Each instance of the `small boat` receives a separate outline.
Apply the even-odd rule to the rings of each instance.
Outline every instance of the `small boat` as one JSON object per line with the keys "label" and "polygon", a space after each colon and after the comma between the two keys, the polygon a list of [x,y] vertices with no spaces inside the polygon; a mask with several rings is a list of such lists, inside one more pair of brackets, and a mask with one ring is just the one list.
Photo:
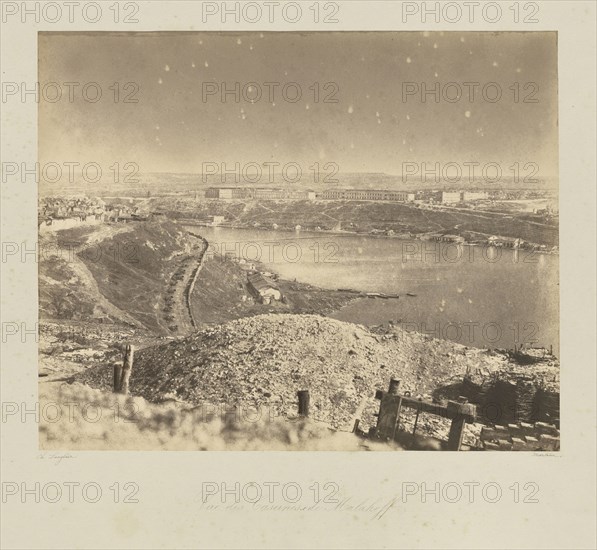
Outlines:
{"label": "small boat", "polygon": [[415,293],[407,292],[406,295],[410,297],[416,297],[417,295]]}

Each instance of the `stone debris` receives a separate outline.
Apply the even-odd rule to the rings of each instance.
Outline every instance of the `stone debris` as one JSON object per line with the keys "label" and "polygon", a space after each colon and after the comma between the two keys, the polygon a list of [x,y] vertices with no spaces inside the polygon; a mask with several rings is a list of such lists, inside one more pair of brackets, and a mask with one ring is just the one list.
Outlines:
{"label": "stone debris", "polygon": [[40,450],[183,450],[187,451],[208,450],[332,450],[355,451],[388,451],[387,445],[363,440],[353,434],[332,430],[329,425],[306,419],[295,419],[291,422],[284,419],[248,418],[241,414],[223,410],[189,409],[174,401],[152,404],[142,398],[103,392],[81,384],[66,384],[53,383],[40,385],[39,399],[41,408],[52,403],[53,416],[41,415],[39,434]]}
{"label": "stone debris", "polygon": [[[431,396],[440,388],[461,383],[465,375],[476,369],[492,372],[512,367],[511,359],[505,354],[488,353],[484,350],[474,350],[448,341],[432,339],[394,327],[374,332],[363,326],[338,321],[315,315],[270,314],[240,319],[210,327],[182,339],[140,350],[136,355],[131,380],[131,392],[153,402],[163,401],[168,396],[192,405],[209,404],[248,407],[269,407],[275,415],[289,418],[297,414],[297,390],[309,390],[311,395],[311,418],[342,429],[349,429],[354,414],[363,398],[367,400],[361,418],[361,428],[375,426],[378,404],[374,398],[376,389],[386,389],[391,378],[401,379],[401,391],[423,396]],[[109,391],[112,383],[112,367],[108,364],[100,364],[87,370],[78,376],[78,381]]]}

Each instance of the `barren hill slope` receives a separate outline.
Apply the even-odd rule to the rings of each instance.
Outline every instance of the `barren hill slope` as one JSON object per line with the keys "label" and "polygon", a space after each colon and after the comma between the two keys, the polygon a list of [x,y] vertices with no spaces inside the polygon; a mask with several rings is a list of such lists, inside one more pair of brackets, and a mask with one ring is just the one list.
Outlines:
{"label": "barren hill slope", "polygon": [[[386,389],[391,377],[402,379],[402,390],[429,397],[436,389],[460,382],[467,372],[495,372],[510,366],[507,355],[472,348],[396,329],[383,334],[373,332],[362,326],[338,321],[315,315],[272,314],[236,320],[201,331],[186,338],[163,345],[142,350],[137,354],[131,378],[131,392],[151,401],[158,401],[171,397],[197,405],[207,403],[246,407],[269,406],[279,415],[291,416],[297,413],[296,396],[298,390],[310,390],[312,417],[343,428],[347,428],[360,405],[366,405],[362,417],[365,425],[372,426],[377,406],[373,398],[376,388]],[[112,378],[111,368],[101,367],[88,369],[78,380],[93,386],[109,389]]]}
{"label": "barren hill slope", "polygon": [[113,319],[153,330],[159,333],[168,333],[159,311],[160,300],[172,275],[184,259],[198,256],[198,241],[169,221],[150,221],[152,222],[72,228],[44,236],[41,245],[44,252],[39,265],[40,279],[40,312],[42,318],[65,319],[81,318],[87,320],[91,317],[106,315]]}

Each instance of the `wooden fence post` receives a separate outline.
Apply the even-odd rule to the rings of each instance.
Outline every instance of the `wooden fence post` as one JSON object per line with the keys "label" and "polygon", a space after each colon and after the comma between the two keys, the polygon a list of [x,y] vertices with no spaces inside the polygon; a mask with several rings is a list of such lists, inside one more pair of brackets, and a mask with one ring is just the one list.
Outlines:
{"label": "wooden fence post", "polygon": [[309,417],[309,412],[310,396],[308,390],[299,390],[298,393],[298,412],[299,416]]}
{"label": "wooden fence post", "polygon": [[458,413],[452,420],[449,432],[447,450],[459,451],[461,446],[466,422],[466,418],[464,414],[466,408],[467,413],[471,406],[467,406],[467,399],[463,397],[459,397],[458,402],[449,401],[447,406],[449,410],[457,411]]}
{"label": "wooden fence post", "polygon": [[388,393],[391,395],[398,395],[399,393],[400,380],[396,379],[391,379],[390,381]]}
{"label": "wooden fence post", "polygon": [[119,393],[122,393],[126,395],[129,393],[129,382],[132,370],[133,365],[134,349],[134,345],[127,344],[125,349],[124,356],[121,379],[119,389]]}
{"label": "wooden fence post", "polygon": [[402,399],[399,393],[400,380],[392,379],[390,381],[388,392],[377,391],[376,398],[381,399],[377,425],[375,433],[376,437],[385,440],[394,440],[398,428]]}
{"label": "wooden fence post", "polygon": [[114,364],[113,373],[113,392],[117,394],[120,390],[120,383],[122,375],[123,366],[119,364]]}
{"label": "wooden fence post", "polygon": [[[417,408],[416,410],[416,414],[412,435],[414,439],[414,435],[415,436],[419,418],[420,413],[420,409]],[[422,401],[422,398],[419,398],[419,401]]]}
{"label": "wooden fence post", "polygon": [[466,421],[463,416],[459,418],[454,418],[451,423],[448,440],[448,450],[459,451],[461,446],[463,437],[464,429]]}
{"label": "wooden fence post", "polygon": [[402,400],[399,396],[399,388],[401,381],[397,379],[391,379],[389,386],[389,394],[394,396],[398,396],[396,407],[396,416],[391,439],[393,442],[395,439],[396,433],[399,427],[400,421],[400,417],[402,404]]}

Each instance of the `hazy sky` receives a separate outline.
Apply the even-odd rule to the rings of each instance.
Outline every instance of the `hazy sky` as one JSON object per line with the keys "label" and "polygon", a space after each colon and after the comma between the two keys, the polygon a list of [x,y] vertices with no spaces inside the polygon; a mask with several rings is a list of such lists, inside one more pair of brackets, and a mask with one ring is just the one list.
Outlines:
{"label": "hazy sky", "polygon": [[[296,162],[305,168],[314,163],[336,162],[342,172],[360,171],[399,174],[402,162],[534,162],[540,165],[540,176],[557,175],[557,38],[555,33],[390,32],[244,33],[41,33],[39,40],[39,83],[98,82],[103,96],[96,104],[81,99],[81,85],[70,103],[65,85],[62,99],[54,103],[41,100],[39,126],[40,162],[93,161],[109,166],[114,162],[137,162],[142,172],[201,172],[202,163]],[[458,83],[465,95],[453,104],[441,97],[437,104],[431,94],[423,104],[420,92],[403,102],[402,94],[405,81],[432,88],[435,84]],[[503,97],[497,104],[484,100],[479,87],[474,103],[470,103],[464,82],[498,83]],[[255,82],[263,94],[260,100],[236,102],[232,94],[223,103],[219,92],[224,82],[231,90],[238,81],[249,97],[256,97],[257,88],[248,89],[248,83]],[[283,100],[282,87],[292,82],[299,84],[303,97],[295,103]],[[138,84],[137,103],[125,103],[127,81]],[[213,82],[218,93],[203,100],[202,89]],[[266,82],[277,82],[273,102],[269,100]],[[336,104],[322,101],[337,86]],[[521,101],[536,88],[536,104]],[[114,91],[108,88],[119,82],[120,101],[114,102]],[[519,82],[519,102],[515,103],[512,86]],[[319,83],[320,98],[315,102],[314,83]],[[289,97],[295,95],[296,85],[286,88]],[[452,86],[445,91],[452,97],[457,88]],[[496,87],[487,90],[493,97]]]}

